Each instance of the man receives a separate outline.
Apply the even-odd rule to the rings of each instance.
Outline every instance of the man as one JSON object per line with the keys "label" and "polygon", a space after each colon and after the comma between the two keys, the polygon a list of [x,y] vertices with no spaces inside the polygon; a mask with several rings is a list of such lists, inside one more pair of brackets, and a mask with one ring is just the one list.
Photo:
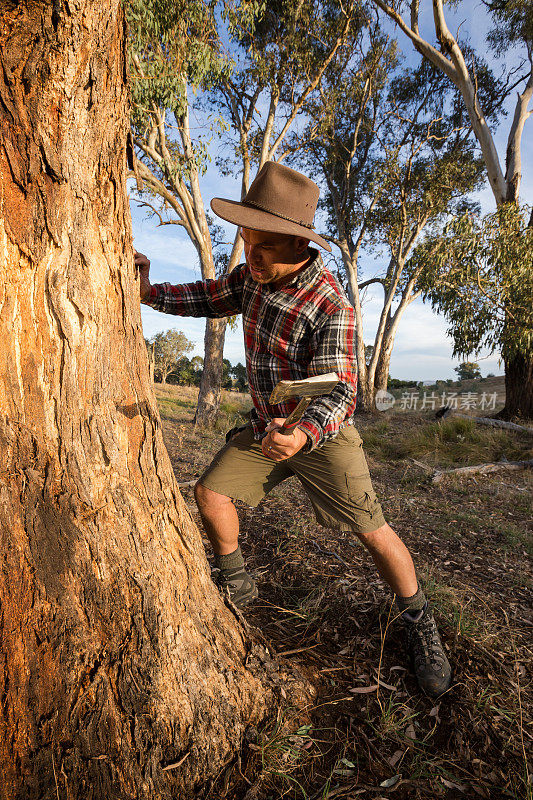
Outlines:
{"label": "man", "polygon": [[[330,251],[328,244],[312,227],[320,190],[305,176],[283,165],[269,161],[259,172],[242,203],[215,197],[210,206],[218,216],[241,227],[246,263],[220,279],[173,286],[149,284],[149,260],[141,254],[134,256],[140,273],[141,301],[158,310],[179,315],[221,317],[242,313],[248,378],[253,405],[250,424],[231,438],[199,480],[195,490],[196,501],[215,554],[218,581],[239,608],[258,596],[255,581],[246,571],[238,541],[239,523],[233,500],[239,499],[255,507],[274,486],[291,475],[297,475],[310,499],[319,524],[354,532],[371,554],[379,573],[394,592],[407,635],[407,644],[420,687],[432,697],[448,690],[452,675],[427,601],[417,582],[414,565],[406,547],[385,520],[371,482],[359,434],[353,424],[357,375],[354,347],[354,313],[340,285],[322,263],[317,250],[308,246],[311,240]],[[280,379],[294,380],[335,371],[340,381],[330,395],[315,398],[292,433],[284,435],[279,429],[298,401],[287,401],[271,407],[268,397]]]}

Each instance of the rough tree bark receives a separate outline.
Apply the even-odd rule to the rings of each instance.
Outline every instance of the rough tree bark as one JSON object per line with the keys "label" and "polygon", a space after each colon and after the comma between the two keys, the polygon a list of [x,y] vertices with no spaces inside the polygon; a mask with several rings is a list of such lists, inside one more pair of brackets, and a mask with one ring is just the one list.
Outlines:
{"label": "rough tree bark", "polygon": [[155,379],[155,363],[154,344],[151,344],[148,353],[148,359],[149,381],[152,386]]}
{"label": "rough tree bark", "polygon": [[[134,278],[130,222],[125,189],[125,139],[128,125],[123,12],[120,0],[80,0],[75,4],[52,0],[0,1],[0,404],[0,697],[0,797],[6,800],[113,798],[186,798],[227,760],[238,745],[246,726],[260,719],[269,700],[261,668],[251,669],[250,646],[243,629],[212,587],[200,537],[179,494],[163,442],[157,409],[148,381],[147,353],[141,330],[138,288]],[[162,767],[182,761],[174,770]]]}

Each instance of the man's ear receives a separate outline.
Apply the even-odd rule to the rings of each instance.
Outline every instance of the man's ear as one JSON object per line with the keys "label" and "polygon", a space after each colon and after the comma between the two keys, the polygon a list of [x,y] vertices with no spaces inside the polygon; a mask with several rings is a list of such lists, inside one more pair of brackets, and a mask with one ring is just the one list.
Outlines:
{"label": "man's ear", "polygon": [[297,255],[304,255],[308,247],[310,240],[303,237],[295,237],[295,251]]}

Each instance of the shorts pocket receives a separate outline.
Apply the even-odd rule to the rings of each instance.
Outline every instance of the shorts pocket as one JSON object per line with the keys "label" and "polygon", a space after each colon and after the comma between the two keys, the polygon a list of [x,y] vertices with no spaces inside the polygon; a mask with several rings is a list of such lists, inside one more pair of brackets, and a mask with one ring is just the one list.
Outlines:
{"label": "shorts pocket", "polygon": [[350,504],[356,509],[372,518],[380,508],[376,495],[371,485],[370,477],[368,473],[359,476],[346,476],[347,491]]}

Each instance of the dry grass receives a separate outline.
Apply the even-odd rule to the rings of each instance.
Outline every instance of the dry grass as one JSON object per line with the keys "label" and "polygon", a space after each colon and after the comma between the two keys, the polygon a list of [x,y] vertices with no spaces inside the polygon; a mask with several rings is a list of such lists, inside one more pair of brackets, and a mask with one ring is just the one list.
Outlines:
{"label": "dry grass", "polygon": [[[301,674],[316,687],[317,696],[311,705],[301,708],[281,686],[278,707],[262,730],[250,731],[239,757],[201,797],[205,800],[278,800],[283,797],[301,800],[379,800],[390,796],[396,800],[450,800],[480,798],[531,800],[533,794],[528,756],[533,741],[531,543],[531,473],[494,474],[469,480],[448,479],[445,485],[432,486],[412,457],[443,467],[520,455],[530,444],[513,433],[480,429],[456,419],[437,424],[428,415],[399,413],[382,418],[360,417],[357,423],[364,439],[375,486],[387,516],[413,554],[428,595],[432,598],[442,636],[454,669],[454,684],[450,692],[436,704],[420,695],[404,656],[401,631],[388,591],[355,538],[318,527],[297,480],[282,483],[257,510],[239,504],[242,549],[260,585],[260,598],[245,614],[287,668]],[[241,421],[250,399],[227,392],[226,410],[215,435],[192,429],[196,392],[173,387],[158,391],[165,439],[179,481],[199,476],[223,442],[222,431]],[[194,513],[193,493],[185,488],[184,497]],[[379,684],[379,690],[360,691]]]}
{"label": "dry grass", "polygon": [[440,467],[461,466],[498,461],[505,457],[509,460],[524,460],[531,457],[532,439],[517,433],[478,425],[472,420],[452,417],[441,421],[428,421],[428,416],[411,416],[407,425],[401,425],[403,415],[395,416],[396,424],[401,426],[400,430],[394,431],[388,419],[379,420],[365,428],[363,436],[365,447],[369,453],[383,460],[391,459],[396,460],[410,458],[423,459],[433,466]]}
{"label": "dry grass", "polygon": [[[190,420],[191,413],[194,414],[199,390],[195,387],[155,384],[154,389],[161,415],[166,419],[180,420],[184,418]],[[222,398],[219,415],[215,430],[221,431],[234,425],[243,424],[247,413],[252,406],[251,398],[246,394],[222,390]],[[184,415],[184,411],[192,412]]]}

